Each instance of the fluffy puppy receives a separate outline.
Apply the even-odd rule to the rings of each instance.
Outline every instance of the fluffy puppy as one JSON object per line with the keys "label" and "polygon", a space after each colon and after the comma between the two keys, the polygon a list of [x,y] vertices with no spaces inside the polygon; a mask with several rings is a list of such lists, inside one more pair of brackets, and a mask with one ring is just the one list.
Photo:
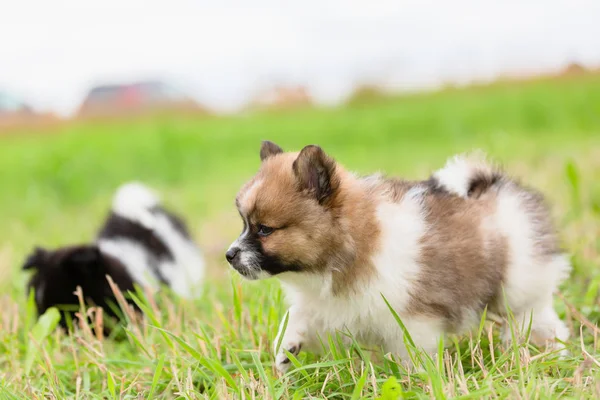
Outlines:
{"label": "fluffy puppy", "polygon": [[398,314],[417,345],[430,353],[436,350],[439,339],[447,333],[462,333],[477,324],[486,306],[489,314],[506,317],[505,299],[518,320],[528,322],[532,312],[532,340],[558,348],[570,333],[553,309],[553,292],[570,271],[569,259],[562,253],[546,206],[540,194],[519,184],[478,158],[456,157],[425,181],[408,181],[378,176],[359,177],[347,171],[317,146],[307,146],[298,153],[285,152],[274,143],[264,142],[260,151],[261,165],[259,171],[238,193],[236,203],[244,224],[243,232],[227,251],[226,259],[244,278],[255,279],[275,276],[279,278],[291,304],[286,331],[281,329],[275,343],[282,342],[276,357],[276,367],[283,372],[291,365],[283,349],[297,355],[300,349],[315,349],[324,335],[347,330],[362,344],[379,346],[402,357],[407,356],[401,330],[383,299],[382,294]]}
{"label": "fluffy puppy", "polygon": [[[121,291],[133,291],[135,284],[156,290],[162,282],[180,296],[193,297],[198,295],[204,272],[204,261],[200,251],[193,241],[185,224],[180,218],[163,207],[155,193],[140,183],[133,182],[121,186],[114,196],[112,208],[94,243],[65,247],[49,250],[38,247],[29,255],[22,269],[35,271],[28,284],[28,291],[34,290],[38,313],[42,315],[49,307],[57,306],[72,317],[79,306],[78,298],[74,293],[78,285],[82,288],[86,303],[102,307],[107,315],[116,316],[114,305],[118,304],[105,276],[109,275]],[[61,318],[61,325],[66,328],[66,318]]]}

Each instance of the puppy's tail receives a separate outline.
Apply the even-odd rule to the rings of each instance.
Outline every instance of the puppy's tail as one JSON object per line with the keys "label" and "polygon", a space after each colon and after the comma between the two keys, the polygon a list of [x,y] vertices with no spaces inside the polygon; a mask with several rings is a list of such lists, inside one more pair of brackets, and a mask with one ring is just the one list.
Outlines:
{"label": "puppy's tail", "polygon": [[112,209],[113,212],[125,218],[136,221],[148,228],[152,227],[154,219],[151,210],[161,204],[160,197],[151,189],[139,182],[134,181],[123,184],[117,190],[113,198]]}
{"label": "puppy's tail", "polygon": [[449,159],[444,167],[433,174],[432,179],[435,183],[437,187],[455,195],[465,198],[477,198],[486,192],[502,183],[505,177],[501,170],[487,161],[485,155],[481,152],[477,152],[466,155],[459,155]]}
{"label": "puppy's tail", "polygon": [[115,209],[132,207],[141,208],[151,208],[160,205],[160,200],[157,194],[151,189],[139,182],[133,181],[135,182],[129,182],[122,185],[118,188],[113,199],[113,208]]}

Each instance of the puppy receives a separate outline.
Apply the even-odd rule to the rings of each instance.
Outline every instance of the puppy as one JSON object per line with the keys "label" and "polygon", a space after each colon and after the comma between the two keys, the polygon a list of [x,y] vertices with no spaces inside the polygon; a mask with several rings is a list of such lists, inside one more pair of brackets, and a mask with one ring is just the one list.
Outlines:
{"label": "puppy", "polygon": [[400,317],[416,345],[433,353],[444,334],[464,332],[478,323],[485,309],[491,314],[506,318],[505,299],[518,321],[528,323],[532,312],[532,340],[560,349],[570,333],[553,309],[553,292],[570,271],[569,259],[562,252],[546,206],[541,195],[520,185],[480,159],[456,157],[425,181],[408,181],[378,176],[359,177],[347,171],[317,146],[307,146],[298,153],[285,152],[274,143],[264,142],[260,151],[261,165],[257,174],[237,193],[236,204],[244,224],[243,232],[226,253],[227,261],[244,277],[251,280],[275,276],[279,278],[290,302],[287,329],[282,333],[283,323],[275,343],[282,343],[276,355],[276,368],[285,372],[291,363],[283,350],[296,354],[302,349],[315,349],[325,335],[339,331],[350,332],[360,343],[378,346],[401,357],[407,357],[403,334],[383,298],[387,300]]}
{"label": "puppy", "polygon": [[[155,194],[140,183],[133,182],[121,186],[114,197],[112,208],[94,243],[64,247],[52,251],[37,247],[24,263],[23,270],[35,270],[28,284],[28,291],[34,290],[37,309],[40,315],[50,307],[57,306],[72,317],[79,308],[79,301],[74,292],[80,285],[87,304],[102,307],[106,314],[115,317],[114,306],[117,302],[105,276],[109,275],[122,292],[133,291],[135,284],[155,290],[162,284],[169,286],[176,294],[185,297],[196,297],[199,293],[204,271],[204,262],[201,252],[194,243],[184,222],[177,216],[164,208]],[[66,319],[61,317],[61,325],[66,328]]]}

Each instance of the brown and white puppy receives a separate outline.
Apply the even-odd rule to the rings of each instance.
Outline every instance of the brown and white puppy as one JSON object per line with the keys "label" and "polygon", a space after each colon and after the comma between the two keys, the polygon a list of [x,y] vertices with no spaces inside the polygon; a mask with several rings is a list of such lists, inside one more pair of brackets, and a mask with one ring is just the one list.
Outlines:
{"label": "brown and white puppy", "polygon": [[555,340],[565,341],[570,333],[553,309],[553,292],[570,271],[569,259],[562,253],[546,206],[541,195],[520,185],[479,159],[456,157],[428,180],[415,182],[378,176],[358,177],[348,172],[317,146],[307,146],[298,153],[287,153],[271,142],[264,142],[260,152],[262,163],[258,173],[239,192],[236,203],[244,223],[243,232],[227,251],[227,261],[243,276],[249,279],[278,276],[291,302],[287,329],[277,336],[283,335],[276,357],[276,367],[283,372],[291,365],[283,349],[295,354],[301,349],[314,349],[325,334],[349,330],[362,344],[383,346],[386,351],[406,357],[402,332],[383,299],[382,294],[399,315],[416,344],[429,352],[435,351],[439,340],[445,333],[461,333],[477,324],[485,308],[496,316],[506,316],[504,298],[519,321],[528,322],[532,312],[532,338],[538,343],[563,348]]}

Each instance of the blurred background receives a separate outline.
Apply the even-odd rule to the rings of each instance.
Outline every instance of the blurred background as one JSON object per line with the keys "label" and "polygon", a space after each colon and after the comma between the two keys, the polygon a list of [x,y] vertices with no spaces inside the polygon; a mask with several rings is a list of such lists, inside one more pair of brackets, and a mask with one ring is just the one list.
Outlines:
{"label": "blurred background", "polygon": [[309,1],[300,2],[254,1],[250,4],[233,0],[219,2],[178,0],[170,1],[129,0],[125,2],[114,0],[81,2],[76,0],[42,1],[3,1],[0,16],[0,37],[2,41],[0,86],[3,90],[0,104],[3,111],[48,112],[63,117],[123,111],[161,102],[197,108],[215,113],[237,112],[251,106],[267,106],[281,103],[335,105],[348,99],[357,86],[373,86],[385,91],[418,91],[442,86],[489,82],[501,78],[522,78],[564,70],[570,65],[591,69],[600,64],[600,4],[596,1],[533,0],[500,2],[456,1]]}
{"label": "blurred background", "polygon": [[242,227],[232,203],[237,189],[257,169],[260,140],[271,139],[290,151],[315,142],[347,166],[363,174],[380,170],[413,178],[425,178],[433,168],[440,167],[448,155],[481,147],[506,165],[509,170],[550,194],[568,246],[587,264],[598,262],[598,218],[600,193],[594,177],[600,172],[600,4],[597,0],[457,1],[278,1],[104,0],[0,1],[0,285],[21,295],[24,279],[16,271],[33,244],[54,246],[91,240],[109,206],[113,189],[126,180],[139,179],[161,191],[167,203],[185,215],[210,259],[216,278],[228,271],[221,253]]}

